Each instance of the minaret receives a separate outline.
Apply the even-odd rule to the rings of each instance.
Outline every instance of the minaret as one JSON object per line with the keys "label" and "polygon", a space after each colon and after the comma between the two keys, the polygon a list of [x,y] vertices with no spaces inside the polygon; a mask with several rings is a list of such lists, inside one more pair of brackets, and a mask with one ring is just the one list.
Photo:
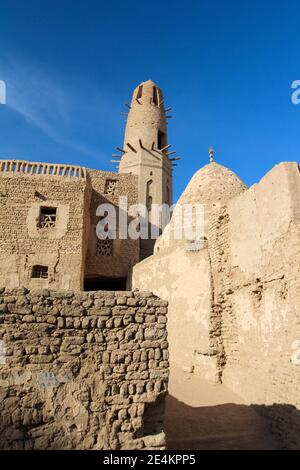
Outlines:
{"label": "minaret", "polygon": [[[123,149],[119,149],[122,153],[119,168],[119,173],[130,173],[138,175],[139,180],[138,185],[139,203],[143,204],[147,207],[150,223],[151,221],[151,205],[167,203],[165,204],[172,205],[172,160],[169,156],[176,153],[169,150],[171,146],[168,143],[167,130],[167,119],[162,92],[153,81],[149,80],[140,84],[134,91],[128,114]],[[142,258],[153,253],[153,248],[155,240],[150,243],[141,243]],[[159,226],[161,229],[161,221]]]}

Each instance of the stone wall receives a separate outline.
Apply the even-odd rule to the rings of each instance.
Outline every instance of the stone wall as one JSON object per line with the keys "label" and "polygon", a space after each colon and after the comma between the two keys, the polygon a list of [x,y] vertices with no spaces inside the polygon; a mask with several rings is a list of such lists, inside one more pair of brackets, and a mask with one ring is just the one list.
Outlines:
{"label": "stone wall", "polygon": [[[0,284],[9,287],[18,287],[23,285],[33,288],[49,287],[78,290],[82,288],[83,279],[85,248],[85,227],[87,220],[90,196],[90,191],[85,176],[79,177],[36,173],[36,174],[8,171],[1,171],[0,176]],[[41,228],[39,224],[40,211],[42,207],[53,207],[57,209],[57,214],[55,227],[47,228]],[[32,277],[32,270],[35,265],[48,266],[48,277],[41,279]]]}
{"label": "stone wall", "polygon": [[94,292],[78,293],[44,290],[36,292],[22,288],[12,290],[0,289],[0,417],[0,448],[8,449],[164,449],[165,438],[162,428],[164,413],[164,399],[167,389],[169,368],[166,326],[167,303],[150,293],[135,292]]}

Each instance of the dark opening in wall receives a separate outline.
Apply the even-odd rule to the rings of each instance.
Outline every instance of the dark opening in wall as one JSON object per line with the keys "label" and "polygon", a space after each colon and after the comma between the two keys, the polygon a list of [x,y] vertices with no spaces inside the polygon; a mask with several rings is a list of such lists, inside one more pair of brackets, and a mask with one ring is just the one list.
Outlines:
{"label": "dark opening in wall", "polygon": [[170,205],[170,192],[169,187],[167,184],[166,191],[166,204]]}
{"label": "dark opening in wall", "polygon": [[158,104],[158,94],[157,89],[154,85],[153,90],[153,96],[152,100],[153,104],[157,106]]}
{"label": "dark opening in wall", "polygon": [[36,265],[32,267],[31,278],[38,278],[47,279],[48,277],[48,266]]}
{"label": "dark opening in wall", "polygon": [[138,99],[140,99],[142,97],[143,89],[143,85],[140,85],[138,89],[137,98]]}
{"label": "dark opening in wall", "polygon": [[152,179],[147,182],[146,199],[146,204],[147,210],[149,214],[150,215],[152,208],[152,191],[153,181]]}
{"label": "dark opening in wall", "polygon": [[57,208],[55,207],[45,207],[41,206],[40,211],[39,224],[40,228],[51,228],[55,227],[56,223],[57,215]]}
{"label": "dark opening in wall", "polygon": [[157,141],[158,149],[161,149],[165,147],[166,145],[166,134],[159,130],[158,131],[158,137]]}
{"label": "dark opening in wall", "polygon": [[100,290],[111,291],[121,291],[126,290],[127,279],[125,278],[119,278],[99,277],[93,277],[89,278],[86,278],[84,282],[84,290],[87,291],[96,291]]}

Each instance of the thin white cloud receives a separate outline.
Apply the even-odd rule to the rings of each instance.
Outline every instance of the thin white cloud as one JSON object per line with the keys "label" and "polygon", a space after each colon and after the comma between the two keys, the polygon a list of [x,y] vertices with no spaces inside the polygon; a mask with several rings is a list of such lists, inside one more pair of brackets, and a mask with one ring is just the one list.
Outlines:
{"label": "thin white cloud", "polygon": [[[57,143],[63,146],[98,160],[106,160],[107,158],[101,156],[101,152],[96,151],[74,138],[74,128],[78,125],[73,108],[74,104],[73,100],[74,96],[57,80],[48,76],[36,67],[14,60],[9,60],[1,70],[7,85],[7,106],[22,116],[26,121],[39,129],[51,139]],[[76,97],[84,108],[84,96]]]}
{"label": "thin white cloud", "polygon": [[0,104],[5,105],[6,103],[6,85],[4,81],[2,80],[0,80]]}

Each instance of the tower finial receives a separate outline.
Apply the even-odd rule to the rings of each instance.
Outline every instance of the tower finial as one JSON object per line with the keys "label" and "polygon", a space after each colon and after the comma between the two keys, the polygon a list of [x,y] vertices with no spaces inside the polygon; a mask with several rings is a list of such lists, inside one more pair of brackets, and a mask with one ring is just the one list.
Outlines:
{"label": "tower finial", "polygon": [[209,155],[210,163],[214,162],[214,150],[212,146],[210,146],[209,149]]}

